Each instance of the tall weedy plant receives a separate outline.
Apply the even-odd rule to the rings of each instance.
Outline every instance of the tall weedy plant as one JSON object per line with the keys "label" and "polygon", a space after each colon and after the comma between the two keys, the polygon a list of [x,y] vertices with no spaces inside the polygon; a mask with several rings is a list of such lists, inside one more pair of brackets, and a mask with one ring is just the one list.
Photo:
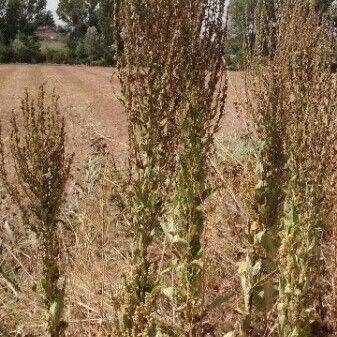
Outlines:
{"label": "tall weedy plant", "polygon": [[5,187],[15,203],[22,212],[24,222],[37,237],[40,267],[40,283],[37,288],[42,298],[46,311],[45,337],[63,337],[66,324],[62,319],[65,293],[65,276],[59,266],[60,250],[60,240],[58,228],[60,211],[64,198],[66,184],[69,174],[72,157],[65,154],[65,123],[59,108],[59,97],[52,93],[50,105],[46,105],[45,90],[41,85],[36,100],[31,99],[27,91],[21,103],[20,113],[13,112],[11,124],[10,148],[14,163],[16,183],[13,184],[6,168],[6,155],[3,141],[0,142],[0,174]]}
{"label": "tall weedy plant", "polygon": [[[203,223],[201,206],[207,192],[206,181],[206,156],[211,147],[212,138],[219,124],[224,108],[225,80],[222,61],[225,32],[225,1],[185,1],[179,0],[141,1],[129,0],[122,3],[121,8],[124,43],[124,52],[119,62],[119,75],[122,88],[123,101],[129,121],[130,166],[130,212],[132,269],[126,277],[116,330],[120,336],[152,336],[159,329],[154,318],[159,287],[155,262],[149,258],[149,250],[153,244],[156,233],[162,226],[161,219],[169,193],[167,188],[171,185],[169,174],[173,172],[176,163],[176,205],[175,209],[176,239],[174,248],[181,266],[178,278],[179,289],[175,297],[177,305],[186,304],[186,310],[181,315],[184,331],[194,333],[191,324],[195,326],[200,310],[196,308],[201,296],[202,262],[201,240]],[[180,239],[187,243],[187,250],[181,255],[178,251]],[[177,149],[179,153],[175,164]]]}
{"label": "tall weedy plant", "polygon": [[[248,88],[249,108],[254,118],[258,137],[262,147],[259,158],[260,181],[256,190],[256,208],[258,220],[250,230],[250,239],[251,249],[248,254],[244,278],[246,314],[243,324],[243,333],[247,335],[252,332],[252,312],[261,305],[261,295],[264,302],[273,298],[274,288],[272,284],[276,273],[279,277],[278,321],[280,336],[310,336],[319,324],[315,305],[320,297],[317,275],[320,271],[320,241],[331,211],[331,173],[335,164],[334,153],[336,118],[336,104],[333,98],[337,89],[334,77],[330,73],[331,50],[332,45],[327,25],[315,9],[314,2],[292,1],[282,1],[278,2],[276,21],[265,20],[265,1],[261,0],[259,7],[253,51],[250,62]],[[264,283],[269,277],[271,284]]]}
{"label": "tall weedy plant", "polygon": [[285,196],[285,185],[288,178],[287,173],[287,156],[285,152],[285,142],[288,119],[288,112],[285,104],[286,88],[289,77],[279,59],[283,55],[275,53],[277,42],[278,27],[275,15],[278,14],[275,8],[271,8],[271,2],[259,0],[255,9],[255,15],[254,28],[248,27],[246,44],[247,66],[245,82],[247,101],[246,108],[253,122],[257,140],[257,175],[258,179],[254,194],[254,203],[253,218],[246,231],[247,243],[247,252],[245,260],[241,265],[243,298],[241,333],[244,337],[256,333],[263,333],[268,327],[268,319],[264,320],[260,313],[266,314],[276,296],[276,280],[275,276],[277,269],[276,259],[279,245],[279,231]]}
{"label": "tall weedy plant", "polygon": [[314,304],[320,297],[314,275],[320,272],[319,253],[320,239],[330,213],[331,189],[329,180],[334,164],[335,120],[336,104],[332,98],[335,94],[336,84],[329,70],[332,51],[332,46],[327,25],[315,8],[314,2],[292,1],[279,1],[277,7],[275,20],[271,20],[266,9],[267,1],[261,0],[257,7],[254,39],[249,55],[247,84],[248,102],[248,109],[252,114],[261,147],[258,166],[260,179],[256,189],[256,214],[257,220],[248,231],[249,247],[243,277],[243,285],[245,297],[245,308],[242,327],[243,336],[251,334],[260,324],[254,324],[253,319],[261,309],[265,310],[275,299],[275,275],[280,275],[278,312],[279,316],[279,332],[281,336],[303,336],[310,335],[315,315]]}
{"label": "tall weedy plant", "polygon": [[130,253],[131,257],[131,269],[125,277],[123,289],[119,301],[118,317],[115,327],[117,336],[154,336],[157,330],[156,323],[153,316],[157,308],[157,299],[160,292],[155,259],[150,257],[150,250],[157,235],[161,230],[161,220],[165,207],[165,201],[168,196],[169,175],[172,170],[176,139],[176,111],[182,96],[180,80],[181,61],[177,58],[182,55],[175,42],[175,28],[177,17],[175,4],[171,0],[147,1],[125,0],[120,3],[120,14],[124,40],[124,51],[118,62],[119,77],[121,85],[122,100],[128,120],[129,148],[129,182],[127,220],[130,229],[131,239]]}
{"label": "tall weedy plant", "polygon": [[328,25],[316,12],[314,3],[305,3],[298,0],[282,3],[280,10],[278,45],[276,55],[288,80],[285,89],[284,105],[288,115],[288,120],[285,141],[285,150],[287,158],[288,178],[285,188],[286,195],[284,213],[281,225],[281,244],[279,254],[279,267],[280,277],[278,310],[279,332],[280,336],[311,336],[319,331],[324,318],[324,311],[318,312],[315,308],[320,308],[321,298],[321,281],[318,276],[323,268],[320,256],[321,249],[320,245],[331,214],[331,196],[335,183],[332,179],[335,165],[336,125],[337,105],[334,99],[337,91],[336,80],[330,69],[332,50],[332,42]]}
{"label": "tall weedy plant", "polygon": [[175,172],[173,210],[174,234],[172,244],[175,257],[173,275],[173,307],[175,315],[174,319],[175,323],[186,336],[199,336],[205,333],[203,322],[206,311],[204,300],[204,293],[205,287],[204,278],[205,270],[203,248],[203,239],[205,224],[205,217],[203,209],[204,202],[210,192],[210,186],[207,179],[209,170],[208,159],[213,149],[214,136],[219,128],[224,113],[227,88],[227,80],[224,61],[224,53],[226,33],[226,18],[225,13],[226,1],[188,1],[176,0],[175,5],[178,16],[178,24],[176,28],[176,43],[182,65],[180,73],[180,79],[182,86],[182,101],[178,111],[177,119],[179,134],[178,139]]}

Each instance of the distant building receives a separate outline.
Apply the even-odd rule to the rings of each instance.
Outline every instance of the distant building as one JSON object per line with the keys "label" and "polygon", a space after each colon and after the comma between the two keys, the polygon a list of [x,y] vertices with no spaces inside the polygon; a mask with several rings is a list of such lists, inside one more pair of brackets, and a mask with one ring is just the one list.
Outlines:
{"label": "distant building", "polygon": [[40,26],[37,30],[36,34],[38,38],[40,41],[49,42],[65,42],[65,35],[58,32],[57,31],[55,28],[48,26]]}

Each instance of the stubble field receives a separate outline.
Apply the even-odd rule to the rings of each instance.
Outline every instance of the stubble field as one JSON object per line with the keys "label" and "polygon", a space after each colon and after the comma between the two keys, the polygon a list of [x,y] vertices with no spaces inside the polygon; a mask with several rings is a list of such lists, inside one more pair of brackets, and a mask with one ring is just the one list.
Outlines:
{"label": "stubble field", "polygon": [[[67,150],[76,154],[68,190],[67,203],[62,213],[65,228],[70,230],[70,235],[64,236],[64,247],[70,247],[61,263],[68,275],[68,295],[65,316],[68,323],[67,336],[105,336],[110,334],[114,317],[113,296],[119,286],[121,276],[128,267],[126,230],[115,216],[110,194],[111,182],[95,153],[98,144],[104,144],[113,159],[123,160],[127,146],[127,125],[122,106],[118,98],[119,87],[116,71],[112,68],[47,65],[12,65],[0,65],[0,115],[5,143],[8,138],[8,128],[12,109],[18,109],[26,87],[34,96],[39,85],[45,82],[48,93],[55,88],[60,98],[60,106],[66,119],[67,137]],[[207,284],[209,300],[222,293],[240,294],[240,283],[236,265],[239,227],[242,223],[240,206],[235,199],[237,177],[241,165],[225,148],[224,144],[245,144],[236,141],[246,132],[245,117],[241,115],[239,106],[243,96],[243,80],[240,73],[229,73],[227,107],[222,129],[215,139],[219,149],[220,162],[225,161],[231,164],[225,168],[215,162],[212,174],[219,188],[206,205],[208,215],[206,234],[207,257],[210,261]],[[0,304],[0,328],[5,329],[11,335],[27,336],[31,333],[39,335],[42,328],[42,318],[41,305],[37,302],[34,289],[36,280],[36,256],[34,240],[22,225],[19,214],[0,186],[0,212],[2,259],[0,263]],[[224,305],[211,315],[209,323],[217,322],[214,336],[220,336],[237,324],[236,314]],[[227,305],[237,307],[240,298],[234,295]],[[230,176],[231,185],[226,182],[226,175]]]}
{"label": "stubble field", "polygon": [[[17,108],[26,88],[34,94],[40,84],[46,83],[49,91],[55,89],[60,98],[61,105],[66,118],[69,150],[76,153],[77,162],[89,152],[90,141],[99,138],[103,138],[111,149],[118,154],[124,151],[127,145],[126,120],[123,110],[118,98],[119,90],[118,79],[115,70],[111,68],[58,65],[37,65],[12,64],[8,65],[0,65],[0,117],[5,126],[10,118],[11,110]],[[243,82],[240,73],[230,73],[228,82],[229,90],[227,102],[228,107],[225,119],[223,132],[228,136],[232,137],[245,128],[244,122],[236,109],[236,104],[242,99],[242,86]]]}

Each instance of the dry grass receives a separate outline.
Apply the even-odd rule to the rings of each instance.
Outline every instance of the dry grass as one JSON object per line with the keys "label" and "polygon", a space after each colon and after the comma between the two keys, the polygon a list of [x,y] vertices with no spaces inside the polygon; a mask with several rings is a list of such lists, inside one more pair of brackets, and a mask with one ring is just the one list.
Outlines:
{"label": "dry grass", "polygon": [[[119,216],[119,208],[110,201],[119,197],[115,195],[116,172],[111,170],[112,164],[107,153],[109,142],[98,137],[91,142],[90,149],[81,164],[83,168],[73,177],[68,185],[67,203],[61,215],[65,230],[69,233],[67,240],[61,233],[61,245],[64,252],[64,258],[61,262],[61,266],[68,276],[68,290],[65,311],[65,319],[68,323],[67,336],[74,336],[79,334],[83,336],[105,336],[112,333],[112,322],[114,318],[113,298],[120,286],[121,277],[129,265],[128,253],[129,239]],[[17,210],[11,205],[6,192],[2,190],[2,231],[1,296],[1,322],[4,336],[19,336],[40,335],[43,329],[42,304],[37,300],[32,288],[38,277],[35,240],[25,228]],[[230,159],[234,176],[238,167],[233,155],[229,155],[228,149],[223,148],[221,157],[214,162],[214,183],[219,189],[211,198],[207,207],[207,247],[206,254],[210,264],[207,280],[207,289],[206,303],[210,302],[220,293],[238,293],[238,278],[235,273],[236,269],[237,252],[233,243],[238,240],[239,227],[235,221],[240,211],[233,203],[236,192],[224,184],[233,172],[224,172],[219,166],[222,161]],[[209,323],[215,327],[215,334],[220,336],[224,330],[231,330],[234,322],[235,313],[230,314],[234,320],[224,322],[222,318],[228,310],[224,307],[218,307],[209,318]],[[227,218],[228,227],[234,226],[228,232],[223,230],[224,226],[223,219]],[[229,304],[233,304],[238,300],[235,295]],[[224,201],[224,208],[218,201]],[[236,101],[234,94],[230,99]]]}
{"label": "dry grass", "polygon": [[[149,40],[153,31],[141,14],[128,22],[130,46],[135,42],[139,49],[130,48],[131,56],[121,67],[122,92],[129,125],[129,132],[111,88],[109,78],[102,69],[78,68],[73,79],[68,67],[40,68],[62,76],[60,83],[75,89],[73,98],[68,93],[63,104],[80,100],[79,106],[94,104],[96,109],[70,110],[70,148],[77,146],[85,152],[77,155],[78,170],[67,187],[67,202],[61,212],[59,268],[69,277],[64,317],[68,325],[66,336],[112,336],[115,332],[117,312],[129,314],[117,323],[120,335],[129,336],[137,329],[137,336],[150,335],[157,327],[166,328],[168,335],[227,336],[334,336],[336,325],[337,282],[336,277],[336,234],[332,224],[336,216],[329,207],[334,199],[334,157],[335,104],[330,95],[336,91],[336,82],[327,70],[328,46],[324,30],[317,30],[318,22],[315,15],[306,17],[299,2],[294,1],[301,20],[283,21],[280,48],[275,54],[259,54],[258,68],[250,69],[249,106],[234,103],[244,96],[229,83],[230,91],[228,113],[215,138],[216,152],[211,154],[212,147],[204,147],[207,153],[199,152],[201,162],[190,161],[185,172],[174,160],[194,155],[200,139],[191,139],[195,130],[192,118],[187,121],[187,127],[177,119],[168,121],[167,111],[175,112],[176,103],[181,106],[179,117],[194,117],[198,114],[188,114],[191,101],[183,97],[170,95],[176,85],[199,98],[203,95],[174,78],[166,77],[172,70],[163,50]],[[43,305],[37,298],[34,289],[39,277],[37,240],[27,229],[17,210],[10,207],[8,197],[3,188],[0,213],[3,217],[0,246],[0,336],[41,336],[44,328]],[[185,246],[190,237],[183,227],[204,226],[202,239],[199,234],[196,246],[200,248],[191,261],[187,255],[172,261],[176,248],[169,235],[165,237],[159,227],[170,228],[170,222],[180,220],[179,242]],[[175,204],[176,215],[172,218],[169,209],[174,190],[188,201],[193,214],[204,215],[202,221],[189,222],[183,206]],[[190,281],[196,281],[196,291],[177,296],[177,289],[185,289],[173,279],[178,274],[189,291]],[[160,137],[169,127],[182,127],[178,141]],[[157,28],[170,18],[157,7],[152,14]],[[194,204],[187,197],[191,186],[203,193]],[[100,128],[100,123],[107,124],[111,118],[123,126],[120,135],[110,125]],[[200,301],[209,310],[208,315],[196,316],[190,309],[199,309]],[[180,68],[183,74],[199,80],[198,73],[188,66]],[[170,45],[171,36],[158,34],[156,38]],[[129,158],[124,154],[127,134],[131,145]],[[244,109],[250,111],[256,130],[245,123],[250,121]],[[4,82],[11,83],[11,72],[19,73],[9,67]],[[171,109],[156,110],[154,100]],[[173,171],[183,173],[174,180],[167,179]],[[185,265],[199,264],[189,275]],[[147,28],[137,35],[134,24]],[[308,31],[315,35],[319,44],[312,43]],[[199,182],[195,177],[195,171],[204,173]],[[205,275],[200,290],[198,273]],[[95,118],[86,124],[88,110]],[[143,66],[150,60],[155,61],[153,68]],[[183,56],[172,52],[170,61]],[[276,243],[272,252],[268,247],[271,240]],[[165,159],[166,151],[172,151],[169,161]],[[118,92],[118,86],[113,79],[114,92]],[[102,84],[100,94],[93,89]],[[289,57],[295,49],[298,58]],[[142,292],[138,297],[133,294],[140,288]],[[133,325],[125,329],[124,322]],[[177,20],[177,26],[186,22]],[[211,165],[205,165],[206,156]],[[331,291],[332,297],[323,296]]]}

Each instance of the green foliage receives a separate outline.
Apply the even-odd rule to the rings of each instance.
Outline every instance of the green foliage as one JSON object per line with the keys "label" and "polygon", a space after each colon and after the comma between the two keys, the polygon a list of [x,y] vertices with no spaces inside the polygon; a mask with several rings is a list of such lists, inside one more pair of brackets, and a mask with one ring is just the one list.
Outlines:
{"label": "green foliage", "polygon": [[76,48],[76,52],[75,50],[77,60],[79,60],[81,62],[85,63],[88,57],[88,56],[84,41],[79,39]]}
{"label": "green foliage", "polygon": [[109,48],[111,48],[111,47],[114,42],[114,34],[113,29],[112,18],[114,18],[114,6],[115,0],[100,0],[99,3],[99,7],[97,11],[98,31],[101,32],[104,41],[104,45]]}
{"label": "green foliage", "polygon": [[[255,14],[259,0],[231,0],[229,7],[229,36],[228,38],[229,42],[227,48],[227,56],[229,65],[236,69],[241,68],[245,62],[245,48],[246,40],[250,35],[254,40],[255,31],[254,26],[255,18]],[[316,4],[316,10],[323,13],[327,12],[331,5],[333,4],[334,0],[314,0]],[[274,0],[268,0],[264,2],[269,17],[271,21],[276,22],[275,13],[275,4],[278,2]]]}
{"label": "green foliage", "polygon": [[[58,6],[57,13],[62,20],[67,23],[68,39],[68,46],[78,58],[78,63],[101,63],[107,65],[113,64],[113,50],[114,38],[112,22],[114,14],[114,0],[93,0],[89,1],[73,0],[61,0]],[[85,56],[83,52],[83,42],[85,49]]]}
{"label": "green foliage", "polygon": [[92,61],[97,60],[101,58],[103,54],[102,51],[102,42],[97,30],[96,27],[89,27],[85,36],[83,42],[84,49],[88,57],[89,61]]}
{"label": "green foliage", "polygon": [[0,63],[17,62],[38,63],[44,60],[43,54],[41,52],[40,47],[41,47],[37,39],[32,36],[27,36],[20,32],[19,32],[9,45],[0,44]]}
{"label": "green foliage", "polygon": [[5,37],[6,45],[15,38],[18,32],[22,32],[24,35],[29,36],[33,35],[38,27],[43,24],[54,23],[51,17],[51,13],[46,11],[46,0],[2,0],[0,12],[0,31],[2,31]]}
{"label": "green foliage", "polygon": [[63,64],[74,64],[75,62],[74,58],[71,54],[69,50],[66,48],[55,48],[57,49],[47,47],[43,49],[42,54],[43,60],[48,63]]}
{"label": "green foliage", "polygon": [[86,2],[81,0],[60,0],[58,6],[57,10],[57,14],[61,20],[65,22],[72,31],[71,36],[75,38],[83,37],[85,34],[88,27],[89,15],[88,7]]}
{"label": "green foliage", "polygon": [[4,46],[5,44],[5,37],[2,31],[0,29],[0,46]]}
{"label": "green foliage", "polygon": [[13,53],[10,47],[9,46],[1,45],[0,46],[0,63],[8,63],[12,61],[13,57]]}
{"label": "green foliage", "polygon": [[46,10],[46,0],[28,0],[24,1],[16,0],[2,0],[0,12],[0,33],[1,37],[0,50],[0,63],[13,62],[21,62],[38,63],[44,61],[43,56],[40,50],[40,46],[35,35],[37,28],[42,25],[55,26],[52,13]]}
{"label": "green foliage", "polygon": [[[47,25],[50,27],[55,27],[52,13],[46,10],[46,0],[2,0],[0,15],[0,27],[1,37],[4,41],[5,47],[0,46],[0,62],[30,62],[34,63],[44,61],[43,56],[50,62],[59,63],[83,63],[95,65],[110,65],[114,64],[114,54],[115,36],[111,21],[114,15],[114,0],[92,0],[88,1],[78,0],[60,0],[57,12],[59,16],[67,25],[65,29],[68,34],[67,41],[67,47],[60,51],[56,48],[49,46],[49,51],[42,50],[43,55],[39,54],[35,39],[35,34],[38,27],[42,25]],[[85,50],[86,55],[81,51]],[[65,52],[66,48],[70,51]]]}
{"label": "green foliage", "polygon": [[40,45],[38,41],[34,37],[30,36],[26,36],[20,32],[16,36],[14,40],[11,42],[10,47],[13,53],[13,57],[11,61],[18,62],[22,62],[37,63],[42,61],[42,55],[40,49]]}
{"label": "green foliage", "polygon": [[43,53],[44,51],[44,50],[48,48],[49,49],[58,50],[62,49],[66,47],[65,43],[60,41],[41,41],[41,48],[40,48]]}

